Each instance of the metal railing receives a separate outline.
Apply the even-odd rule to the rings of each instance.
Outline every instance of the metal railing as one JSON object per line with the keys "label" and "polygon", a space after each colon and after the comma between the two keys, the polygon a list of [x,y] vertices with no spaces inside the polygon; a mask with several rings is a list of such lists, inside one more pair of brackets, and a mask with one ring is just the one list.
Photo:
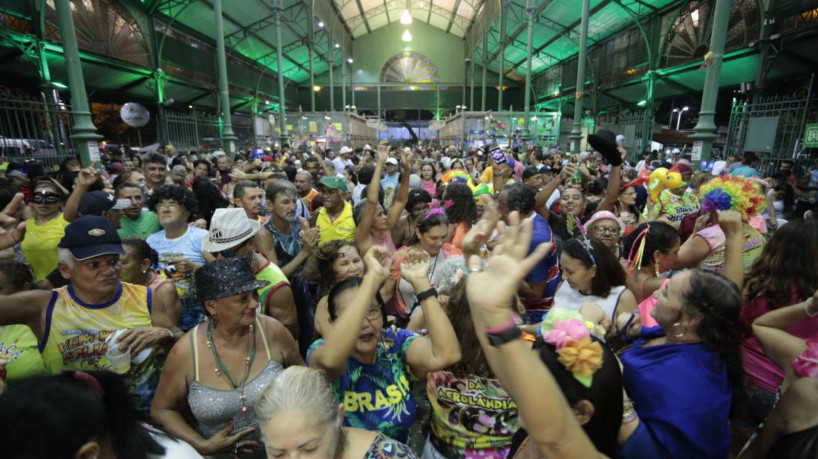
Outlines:
{"label": "metal railing", "polygon": [[[815,78],[810,78],[808,86],[791,95],[773,95],[759,98],[755,101],[748,100],[740,102],[734,99],[725,145],[725,156],[742,157],[746,151],[754,151],[762,161],[758,168],[760,173],[774,172],[782,160],[792,160],[797,163],[809,161],[809,156],[803,151],[802,142],[806,123],[813,120],[807,119],[810,112],[810,106],[815,93],[811,90]],[[756,142],[758,132],[765,127],[771,131],[773,125],[775,130],[772,138],[767,137],[769,142]]]}
{"label": "metal railing", "polygon": [[55,169],[64,159],[76,157],[77,150],[71,138],[72,132],[70,106],[57,102],[48,101],[42,94],[38,98],[0,86],[0,149],[7,161],[38,161],[48,169]]}

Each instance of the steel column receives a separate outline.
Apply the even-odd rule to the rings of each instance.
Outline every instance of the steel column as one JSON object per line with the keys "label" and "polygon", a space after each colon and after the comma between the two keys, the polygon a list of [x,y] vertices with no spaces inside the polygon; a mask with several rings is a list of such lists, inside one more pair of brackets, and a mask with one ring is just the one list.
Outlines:
{"label": "steel column", "polygon": [[[230,110],[229,91],[229,86],[228,82],[222,11],[222,0],[213,0],[213,4],[215,23],[216,47],[218,71],[220,102],[223,130],[223,137],[226,143],[223,147],[228,156],[232,159],[235,157],[235,141],[237,138],[234,133],[232,127],[232,118]],[[279,74],[280,72],[280,63],[279,65]]]}
{"label": "steel column", "polygon": [[71,95],[72,107],[72,117],[74,122],[72,139],[76,140],[81,160],[83,166],[89,166],[91,162],[99,159],[98,140],[103,137],[96,133],[96,128],[93,122],[86,91],[82,67],[80,59],[71,9],[69,0],[55,0],[55,7],[57,15],[60,39],[62,43]]}
{"label": "steel column", "polygon": [[482,68],[481,91],[481,111],[486,112],[486,89],[487,67],[487,47],[488,41],[487,36],[489,35],[485,32],[483,37],[482,54],[482,58],[481,62]]}
{"label": "steel column", "polygon": [[327,35],[327,41],[328,49],[327,58],[329,69],[329,78],[330,106],[330,111],[333,112],[335,111],[334,98],[334,84],[333,77],[334,55],[334,50],[331,35],[328,30]]}
{"label": "steel column", "polygon": [[530,110],[530,102],[532,89],[531,84],[533,33],[533,29],[534,9],[532,4],[533,0],[528,0],[526,6],[526,13],[528,18],[527,29],[527,46],[526,50],[527,56],[526,63],[524,108],[525,118],[524,129],[522,135],[522,139],[529,140],[531,137],[530,122],[531,115]]}
{"label": "steel column", "polygon": [[277,74],[279,98],[279,113],[280,119],[279,123],[280,129],[280,146],[283,147],[286,143],[287,139],[285,97],[285,92],[283,72],[283,59],[281,25],[281,16],[283,9],[282,0],[276,0],[274,4],[276,43],[277,65]]}
{"label": "steel column", "polygon": [[582,125],[584,87],[585,81],[586,56],[587,52],[588,31],[590,11],[590,0],[582,0],[582,9],[580,38],[577,65],[577,76],[573,126],[569,138],[572,142],[572,152],[578,153],[580,149],[580,141],[582,137],[581,125]]}
{"label": "steel column", "polygon": [[500,61],[499,68],[498,107],[498,111],[503,111],[503,91],[505,67],[505,59],[504,55],[505,47],[505,37],[506,29],[505,24],[506,20],[505,16],[505,12],[502,6],[502,0],[498,0],[500,3],[500,12],[499,16],[500,22],[499,43],[500,47],[499,52]]}
{"label": "steel column", "polygon": [[715,132],[717,128],[714,118],[716,105],[716,101],[719,89],[719,81],[723,58],[732,0],[716,0],[715,11],[713,17],[712,33],[710,46],[711,58],[711,63],[706,72],[702,98],[700,106],[699,119],[697,124],[694,128],[695,133],[688,137],[702,142],[701,151],[701,160],[710,160],[713,142],[718,136]]}
{"label": "steel column", "polygon": [[309,69],[310,79],[310,103],[311,111],[315,112],[316,109],[315,104],[315,93],[314,86],[315,88],[314,69],[314,49],[315,43],[314,22],[315,24],[314,7],[313,2],[310,2],[309,11],[308,34]]}

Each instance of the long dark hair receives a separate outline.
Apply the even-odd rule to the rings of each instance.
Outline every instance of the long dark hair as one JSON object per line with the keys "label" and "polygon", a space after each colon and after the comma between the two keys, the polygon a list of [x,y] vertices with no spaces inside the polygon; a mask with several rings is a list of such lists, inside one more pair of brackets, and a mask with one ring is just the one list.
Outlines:
{"label": "long dark hair", "polygon": [[334,321],[337,319],[337,296],[341,293],[349,289],[358,288],[362,284],[363,280],[361,277],[352,277],[334,285],[329,292],[328,301],[328,312],[331,320]]}
{"label": "long dark hair", "polygon": [[745,289],[748,299],[754,298],[763,293],[770,303],[780,305],[788,304],[792,293],[791,289],[793,285],[801,298],[809,298],[818,287],[818,219],[798,219],[781,226],[763,248],[761,255],[755,259],[746,278]]}
{"label": "long dark hair", "polygon": [[120,377],[113,373],[102,371],[77,372],[67,371],[60,374],[40,377],[12,386],[0,398],[0,441],[3,451],[3,456],[9,459],[30,458],[73,459],[82,445],[89,441],[110,442],[118,459],[145,459],[149,455],[162,455],[165,451],[139,422],[143,421],[133,405],[127,388]]}
{"label": "long dark hair", "polygon": [[[625,285],[626,279],[626,273],[614,254],[598,239],[581,236],[566,241],[563,246],[562,253],[581,261],[587,270],[596,264],[597,268],[591,287],[591,294],[600,297],[607,297],[613,287]],[[586,241],[590,246],[590,250],[585,246]]]}
{"label": "long dark hair", "polygon": [[[538,340],[534,343],[533,348],[554,377],[568,403],[572,406],[583,400],[587,400],[594,405],[594,411],[590,420],[582,426],[585,432],[594,444],[597,450],[609,457],[615,457],[619,450],[617,439],[622,420],[623,410],[622,376],[617,359],[611,350],[604,343],[600,343],[603,350],[603,366],[593,374],[593,381],[590,388],[586,388],[558,359],[558,355],[553,345]],[[595,337],[591,339],[597,341]]]}
{"label": "long dark hair", "polygon": [[461,378],[471,375],[493,378],[494,374],[489,365],[475,332],[466,291],[466,283],[464,278],[454,286],[450,294],[446,312],[457,336],[463,353],[462,358],[448,370],[456,376]]}
{"label": "long dark hair", "polygon": [[212,216],[216,209],[229,207],[230,202],[222,196],[218,188],[209,178],[203,177],[196,177],[193,182],[192,186],[192,190],[198,203],[199,215],[206,220],[209,226]]}
{"label": "long dark hair", "polygon": [[654,263],[653,254],[657,251],[668,254],[680,240],[679,232],[670,225],[666,223],[657,221],[647,223],[643,223],[630,233],[622,238],[623,248],[623,254],[630,261],[631,257],[637,257],[638,247],[644,237],[645,245],[642,254],[641,264],[644,266],[652,266]]}
{"label": "long dark hair", "polygon": [[743,302],[741,293],[736,284],[719,274],[695,269],[691,270],[690,285],[682,295],[683,305],[686,314],[701,319],[697,329],[697,333],[703,345],[710,350],[719,354],[725,361],[729,379],[735,393],[740,393],[743,377],[739,345],[742,339],[742,329],[739,325],[739,317]]}
{"label": "long dark hair", "polygon": [[450,223],[456,224],[460,223],[464,223],[469,227],[477,221],[477,209],[471,189],[466,185],[462,183],[450,183],[445,190],[443,198],[444,202],[452,201],[452,205],[446,208],[446,213]]}

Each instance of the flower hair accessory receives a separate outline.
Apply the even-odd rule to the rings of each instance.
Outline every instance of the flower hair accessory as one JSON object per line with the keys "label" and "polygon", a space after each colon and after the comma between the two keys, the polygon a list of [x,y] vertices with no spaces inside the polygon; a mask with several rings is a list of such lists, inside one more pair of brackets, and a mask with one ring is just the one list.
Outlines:
{"label": "flower hair accessory", "polygon": [[564,365],[583,386],[590,389],[593,379],[593,374],[603,366],[603,350],[599,342],[592,340],[589,326],[578,312],[560,308],[553,308],[542,323],[538,334],[545,342],[555,346],[559,362]]}
{"label": "flower hair accessory", "polygon": [[440,207],[432,209],[423,216],[422,221],[436,215],[445,215],[445,211],[441,208]]}

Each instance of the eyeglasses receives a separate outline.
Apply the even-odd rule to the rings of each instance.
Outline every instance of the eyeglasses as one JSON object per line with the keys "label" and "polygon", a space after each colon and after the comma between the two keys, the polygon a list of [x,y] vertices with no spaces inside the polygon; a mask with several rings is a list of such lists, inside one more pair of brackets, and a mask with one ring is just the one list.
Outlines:
{"label": "eyeglasses", "polygon": [[173,202],[171,203],[159,203],[155,206],[157,210],[169,210],[173,211],[178,210],[181,206],[177,203]]}
{"label": "eyeglasses", "polygon": [[37,192],[33,194],[32,202],[36,204],[55,204],[61,201],[61,196],[53,193],[43,192]]}
{"label": "eyeglasses", "polygon": [[596,226],[592,228],[592,230],[595,234],[604,235],[614,235],[619,233],[620,229],[617,227],[610,227]]}
{"label": "eyeglasses", "polygon": [[381,311],[379,307],[371,307],[367,312],[366,319],[370,320],[374,320],[380,317],[381,317]]}

